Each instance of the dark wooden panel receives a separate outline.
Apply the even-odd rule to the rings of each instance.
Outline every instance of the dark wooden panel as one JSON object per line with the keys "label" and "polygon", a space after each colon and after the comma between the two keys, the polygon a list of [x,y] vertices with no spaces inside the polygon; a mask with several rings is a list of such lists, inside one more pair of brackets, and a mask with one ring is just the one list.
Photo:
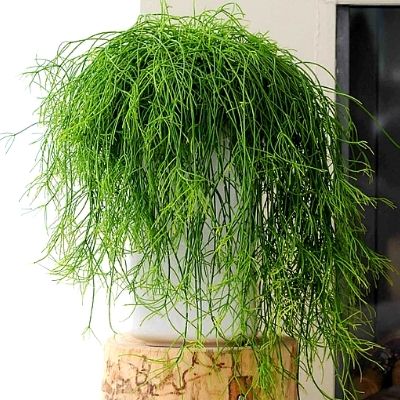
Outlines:
{"label": "dark wooden panel", "polygon": [[[368,111],[377,116],[381,125],[400,143],[400,7],[366,7],[344,6],[338,7],[337,20],[337,78],[342,90],[361,100]],[[370,184],[367,178],[360,178],[357,183],[362,189],[371,195],[389,198],[398,208],[393,209],[381,204],[376,210],[368,209],[365,214],[365,224],[367,228],[366,242],[373,248],[391,259],[395,272],[391,273],[392,286],[382,279],[377,288],[367,299],[376,308],[376,315],[373,326],[375,340],[379,343],[388,344],[389,339],[400,337],[400,176],[398,169],[400,162],[400,151],[393,146],[365,113],[350,102],[350,112],[358,130],[359,138],[368,142],[374,153],[370,158],[371,165],[376,171],[374,183]],[[348,149],[344,149],[344,155],[348,154]],[[389,387],[389,383],[385,381],[384,386]],[[340,399],[340,390],[336,392]]]}
{"label": "dark wooden panel", "polygon": [[[350,95],[360,100],[365,108],[376,116],[378,112],[378,70],[379,58],[377,7],[349,7],[349,16],[348,20],[349,26],[349,44],[348,79],[347,88]],[[350,101],[350,108],[351,116],[357,128],[358,138],[368,143],[372,151],[368,156],[372,169],[377,170],[377,160],[375,156],[377,152],[378,141],[376,124],[367,116],[364,110]],[[363,222],[366,227],[365,241],[373,249],[377,249],[377,209],[370,207],[365,210]],[[358,334],[374,341],[376,329],[375,323],[376,291],[371,291],[366,301],[370,304],[372,312],[368,309],[364,310],[372,322],[370,331],[363,328],[359,330]],[[359,177],[357,184],[362,190],[372,196],[377,196],[377,179],[372,182],[366,175]],[[349,154],[353,157],[357,158],[357,154]]]}
{"label": "dark wooden panel", "polygon": [[[394,285],[388,285],[386,281],[382,280],[379,285],[377,298],[378,302],[377,307],[376,332],[378,342],[385,339],[388,334],[392,334],[394,330],[400,330],[400,277],[398,273],[400,264],[400,175],[399,170],[400,153],[381,132],[378,137],[377,162],[377,196],[388,198],[398,206],[394,210],[382,205],[377,208],[377,250],[390,258],[397,272],[390,275]],[[378,91],[378,115],[385,129],[399,141],[400,137],[400,21],[400,8],[380,8],[377,15],[379,30],[378,34],[379,48]]]}
{"label": "dark wooden panel", "polygon": [[[349,93],[363,103],[364,107],[372,113],[376,115],[378,111],[377,100],[378,70],[377,19],[376,8],[354,7],[350,7],[349,64]],[[350,109],[352,118],[356,125],[358,133],[359,139],[364,140],[368,143],[375,155],[377,151],[377,129],[373,122],[360,107],[350,103]],[[370,208],[366,210],[364,222],[367,228],[366,241],[370,247],[376,248],[376,222],[377,214],[375,208]],[[374,181],[372,185],[368,177],[364,176],[358,180],[358,185],[368,194],[375,196],[377,192],[376,181]],[[376,170],[376,158],[370,152],[369,160],[373,169]]]}

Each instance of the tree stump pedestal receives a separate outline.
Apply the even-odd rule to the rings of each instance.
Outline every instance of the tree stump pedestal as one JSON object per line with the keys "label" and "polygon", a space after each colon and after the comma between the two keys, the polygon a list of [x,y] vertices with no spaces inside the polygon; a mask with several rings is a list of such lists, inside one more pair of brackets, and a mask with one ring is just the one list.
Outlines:
{"label": "tree stump pedestal", "polygon": [[[242,400],[270,399],[279,400],[297,400],[297,386],[295,380],[287,378],[284,381],[277,375],[274,393],[255,393],[251,387],[258,374],[256,361],[253,351],[249,348],[232,349],[200,348],[192,348],[158,347],[148,346],[135,340],[130,334],[112,336],[105,346],[106,365],[103,386],[104,400]],[[280,348],[283,366],[295,376],[296,367],[295,362],[296,350],[296,342],[289,338],[283,338]]]}

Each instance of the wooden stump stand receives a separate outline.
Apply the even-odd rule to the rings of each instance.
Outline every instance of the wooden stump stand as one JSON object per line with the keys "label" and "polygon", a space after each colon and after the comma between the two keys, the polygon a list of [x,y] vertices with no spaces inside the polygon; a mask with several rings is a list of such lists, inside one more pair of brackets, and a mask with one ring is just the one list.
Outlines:
{"label": "wooden stump stand", "polygon": [[[273,394],[255,393],[251,388],[253,380],[257,378],[257,369],[256,362],[252,349],[244,348],[235,351],[212,348],[200,348],[186,349],[148,346],[138,342],[130,335],[117,335],[109,340],[105,347],[106,365],[103,387],[104,399],[110,400],[242,400],[271,399],[278,400],[297,400],[297,386],[295,381],[289,378],[283,381],[278,375]],[[295,375],[295,364],[296,344],[293,339],[286,338],[282,340],[281,351],[283,367]]]}

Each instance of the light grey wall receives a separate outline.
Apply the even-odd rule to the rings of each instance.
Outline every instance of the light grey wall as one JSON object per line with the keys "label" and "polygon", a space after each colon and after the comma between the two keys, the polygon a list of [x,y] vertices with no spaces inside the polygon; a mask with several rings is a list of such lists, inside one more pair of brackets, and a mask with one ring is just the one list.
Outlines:
{"label": "light grey wall", "polygon": [[[280,46],[291,50],[301,59],[321,64],[333,74],[335,68],[336,0],[237,0],[245,16],[249,29],[254,32],[267,32],[272,39],[278,42]],[[321,383],[327,393],[333,395],[334,379],[333,369],[331,363],[327,361],[322,372],[319,364],[315,369],[315,380]],[[170,14],[181,15],[193,15],[193,0],[168,0]],[[315,388],[313,383],[301,376],[301,381],[304,387],[302,391],[302,400],[320,400],[321,395]],[[205,9],[214,9],[228,2],[228,0],[196,0],[196,14]],[[156,13],[160,11],[160,0],[141,0],[141,13]],[[323,84],[333,86],[332,77],[321,69],[315,68],[319,78]]]}

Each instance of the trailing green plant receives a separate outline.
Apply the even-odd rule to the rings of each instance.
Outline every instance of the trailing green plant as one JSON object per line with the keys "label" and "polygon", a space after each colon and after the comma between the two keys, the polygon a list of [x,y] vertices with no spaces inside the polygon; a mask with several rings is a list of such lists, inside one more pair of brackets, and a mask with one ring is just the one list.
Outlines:
{"label": "trailing green plant", "polygon": [[[289,373],[271,361],[280,335],[289,335],[298,341],[301,367],[312,377],[312,364],[323,346],[337,367],[341,353],[345,366],[356,363],[359,354],[366,355],[372,343],[356,336],[354,331],[365,319],[362,309],[365,293],[388,266],[388,261],[367,247],[363,240],[362,211],[377,202],[354,185],[353,176],[372,173],[365,157],[366,144],[357,140],[351,120],[345,127],[336,116],[335,90],[322,87],[310,67],[264,35],[251,33],[242,25],[241,14],[225,7],[190,17],[173,17],[165,11],[158,15],[141,16],[134,26],[126,31],[101,33],[84,40],[63,44],[54,59],[40,63],[31,71],[32,79],[46,91],[39,110],[39,122],[44,126],[39,157],[41,171],[31,189],[48,196],[45,206],[55,207],[57,215],[45,253],[56,261],[52,271],[57,277],[80,284],[84,290],[102,285],[107,288],[111,300],[122,291],[129,291],[135,304],[145,304],[152,312],[165,314],[178,303],[197,311],[199,325],[205,314],[211,316],[217,336],[224,339],[221,323],[235,299],[237,331],[231,346],[253,346],[257,356],[260,378],[253,384],[270,392],[277,368],[281,374]],[[353,159],[345,160],[341,150],[344,143],[352,148]],[[135,263],[127,262],[129,254],[140,255]],[[226,298],[218,298],[221,288],[226,288]],[[343,368],[342,384],[350,368]],[[205,339],[199,329],[199,344]]]}

